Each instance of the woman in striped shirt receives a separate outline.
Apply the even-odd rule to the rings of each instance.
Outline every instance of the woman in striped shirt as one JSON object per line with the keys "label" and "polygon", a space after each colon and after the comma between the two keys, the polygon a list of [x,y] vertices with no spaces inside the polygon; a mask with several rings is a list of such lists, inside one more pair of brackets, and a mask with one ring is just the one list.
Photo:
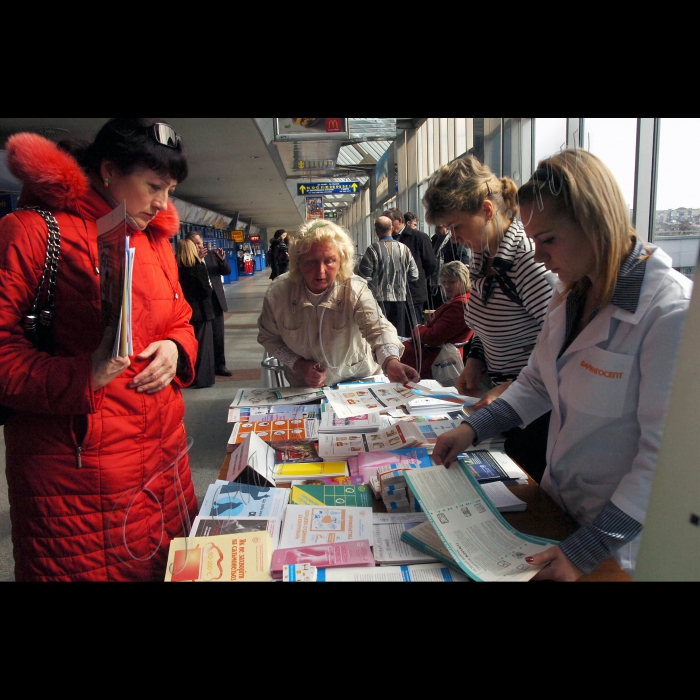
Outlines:
{"label": "woman in striped shirt", "polygon": [[[461,394],[477,396],[484,390],[484,383],[493,385],[475,406],[476,410],[488,405],[505,391],[527,364],[542,327],[556,277],[534,259],[534,244],[525,234],[522,223],[515,218],[518,213],[517,186],[509,177],[497,178],[488,167],[472,157],[465,157],[441,168],[431,182],[423,200],[427,221],[451,228],[455,240],[473,251],[470,269],[472,284],[471,299],[465,311],[467,324],[474,330],[474,339],[464,369],[456,385]],[[546,438],[549,418],[547,413],[525,429],[516,428],[507,435],[506,450],[538,483],[545,469]]]}

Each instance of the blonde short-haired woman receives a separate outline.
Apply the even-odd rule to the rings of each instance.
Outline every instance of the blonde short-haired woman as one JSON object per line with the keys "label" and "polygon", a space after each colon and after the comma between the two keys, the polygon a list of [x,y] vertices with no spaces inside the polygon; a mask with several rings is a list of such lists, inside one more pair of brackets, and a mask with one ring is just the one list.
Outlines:
{"label": "blonde short-haired woman", "polygon": [[354,275],[354,243],[344,229],[330,221],[318,221],[302,226],[291,245],[289,272],[282,275],[270,285],[264,299],[262,313],[258,320],[258,342],[285,365],[285,374],[291,386],[317,387],[335,384],[339,381],[370,376],[384,371],[392,382],[418,381],[419,374],[399,361],[404,349],[394,328],[383,315],[365,281]]}
{"label": "blonde short-haired woman", "polygon": [[542,488],[577,520],[581,528],[555,547],[527,560],[542,569],[535,578],[571,581],[594,570],[599,563],[613,556],[626,571],[633,572],[652,484],[684,321],[693,284],[671,266],[671,259],[659,248],[641,242],[630,223],[626,202],[609,169],[596,156],[569,149],[540,163],[530,182],[518,190],[525,230],[536,246],[535,259],[560,277],[542,330],[527,367],[501,397],[469,418],[465,424],[439,438],[432,456],[447,466],[468,446],[515,426],[529,423],[551,410],[546,467]]}

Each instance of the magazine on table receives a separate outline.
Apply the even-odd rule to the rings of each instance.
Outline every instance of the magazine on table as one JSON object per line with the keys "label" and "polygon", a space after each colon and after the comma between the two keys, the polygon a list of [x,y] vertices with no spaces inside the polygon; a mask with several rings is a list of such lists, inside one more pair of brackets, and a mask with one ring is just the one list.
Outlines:
{"label": "magazine on table", "polygon": [[507,522],[485,493],[473,475],[468,465],[458,461],[448,469],[440,466],[405,471],[404,476],[445,547],[464,573],[475,581],[527,581],[535,575],[542,567],[533,567],[525,561],[526,557],[543,552],[558,542],[520,533]]}

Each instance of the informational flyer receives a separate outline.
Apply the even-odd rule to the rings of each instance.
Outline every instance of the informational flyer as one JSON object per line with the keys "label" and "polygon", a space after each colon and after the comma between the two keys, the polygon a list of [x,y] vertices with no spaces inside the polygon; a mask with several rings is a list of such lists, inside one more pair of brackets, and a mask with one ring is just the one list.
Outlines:
{"label": "informational flyer", "polygon": [[278,396],[274,389],[262,388],[254,389],[239,389],[229,408],[238,408],[264,406],[272,406],[296,404],[302,404],[319,400],[324,397],[323,391],[309,388],[297,388],[294,393],[282,397]]}
{"label": "informational flyer", "polygon": [[398,406],[407,404],[410,399],[415,398],[413,390],[409,384],[394,383],[377,386],[348,387],[334,390],[329,388],[324,388],[324,392],[338,418],[345,418],[364,414],[381,412]]}
{"label": "informational flyer", "polygon": [[470,472],[468,466],[456,463],[449,469],[439,466],[407,471],[405,478],[449,553],[469,577],[477,581],[527,581],[537,574],[541,567],[534,567],[526,562],[525,558],[542,552],[557,544],[556,541],[525,535],[516,530],[503,518]]}

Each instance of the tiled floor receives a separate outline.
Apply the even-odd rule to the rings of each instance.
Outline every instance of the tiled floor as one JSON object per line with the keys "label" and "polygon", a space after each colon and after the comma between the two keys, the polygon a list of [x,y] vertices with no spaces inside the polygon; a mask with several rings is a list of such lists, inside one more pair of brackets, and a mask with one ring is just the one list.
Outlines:
{"label": "tiled floor", "polygon": [[[208,485],[216,479],[226,452],[226,445],[230,432],[230,427],[226,421],[228,408],[238,388],[261,386],[261,370],[260,363],[263,358],[263,349],[257,342],[257,319],[260,313],[265,292],[269,284],[268,273],[264,271],[225,286],[227,301],[230,311],[225,318],[225,335],[227,366],[233,373],[232,377],[217,377],[215,386],[204,389],[188,389],[183,392],[186,406],[185,420],[188,436],[192,441],[190,452],[190,461],[195,489],[200,503]],[[14,581],[14,569],[11,543],[9,509],[6,480],[0,477],[0,582]],[[0,429],[0,468],[4,475],[5,467],[4,429]]]}

